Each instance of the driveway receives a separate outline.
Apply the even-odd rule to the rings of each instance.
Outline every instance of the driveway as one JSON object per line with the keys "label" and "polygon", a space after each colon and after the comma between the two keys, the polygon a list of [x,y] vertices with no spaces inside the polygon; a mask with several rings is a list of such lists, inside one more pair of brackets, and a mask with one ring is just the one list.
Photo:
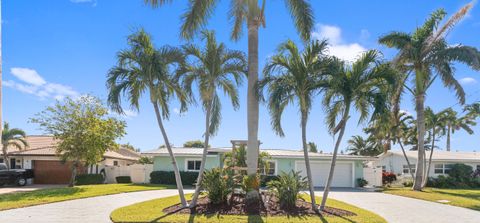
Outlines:
{"label": "driveway", "polygon": [[[117,208],[144,201],[148,200],[176,195],[179,194],[177,190],[167,189],[169,190],[163,190],[149,191],[126,193],[96,197],[60,202],[23,208],[15,209],[4,211],[0,211],[0,222],[10,222],[21,223],[26,222],[47,223],[58,223],[62,222],[77,223],[93,222],[98,223],[103,223],[110,222],[110,213]],[[192,190],[186,190],[185,193],[192,193]]]}
{"label": "driveway", "polygon": [[23,187],[15,186],[8,186],[0,187],[0,194],[14,193],[17,192],[25,192],[37,190],[42,189],[51,188],[55,188],[66,187],[66,185],[42,185],[34,184],[32,185],[28,185]]}
{"label": "driveway", "polygon": [[[476,211],[464,208],[458,207],[421,200],[376,192],[350,191],[334,191],[330,193],[329,197],[357,206],[375,213],[385,218],[388,222],[397,223],[409,223],[413,222],[418,223],[449,223],[453,222],[472,223],[478,223],[480,218],[480,211]],[[322,191],[316,193],[317,196],[322,196]]]}

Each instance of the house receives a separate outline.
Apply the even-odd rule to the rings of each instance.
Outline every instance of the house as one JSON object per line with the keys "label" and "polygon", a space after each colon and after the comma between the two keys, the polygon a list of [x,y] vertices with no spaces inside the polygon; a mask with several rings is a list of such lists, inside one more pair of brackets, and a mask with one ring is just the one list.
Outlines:
{"label": "house", "polygon": [[[452,164],[461,163],[471,166],[473,170],[480,169],[480,152],[454,152],[435,150],[432,157],[432,165],[430,168],[429,176],[435,177],[448,174]],[[411,177],[407,163],[401,150],[399,151],[391,150],[378,156],[378,160],[376,160],[374,165],[382,168],[383,171],[392,172],[400,176]],[[415,172],[418,154],[418,151],[405,151],[412,168],[412,171]],[[430,155],[430,151],[426,151],[427,161]]]}
{"label": "house", "polygon": [[[358,156],[338,154],[337,163],[332,184],[333,187],[356,187],[356,179],[364,177],[364,163],[376,159],[375,157]],[[281,172],[300,171],[303,176],[306,176],[305,164],[303,151],[287,150],[260,150],[266,152],[272,157],[268,160],[270,169],[264,174],[269,175],[277,175]],[[199,171],[201,162],[201,157],[203,152],[203,148],[181,148],[177,147],[172,149],[176,158],[177,164],[180,171]],[[317,187],[323,187],[328,176],[332,155],[321,153],[309,153],[314,186]],[[168,152],[164,147],[159,149],[141,153],[144,155],[153,157],[154,161],[153,171],[173,171],[172,164]],[[222,167],[225,153],[232,151],[232,148],[209,148],[205,166],[208,169],[216,167]]]}
{"label": "house", "polygon": [[[19,150],[15,148],[9,148],[10,167],[14,169],[33,169],[35,178],[33,183],[40,184],[64,184],[68,183],[71,177],[71,166],[67,163],[62,163],[59,156],[56,153],[55,147],[56,143],[55,139],[51,136],[27,136],[26,140],[28,144],[27,148],[23,150]],[[138,153],[131,151],[125,151],[129,149],[120,148],[118,151],[108,151],[103,155],[103,159],[96,165],[85,167],[80,169],[79,173],[100,173],[107,166],[126,166],[137,162],[140,156]],[[0,158],[0,163],[4,161]],[[0,155],[2,155],[1,150]]]}

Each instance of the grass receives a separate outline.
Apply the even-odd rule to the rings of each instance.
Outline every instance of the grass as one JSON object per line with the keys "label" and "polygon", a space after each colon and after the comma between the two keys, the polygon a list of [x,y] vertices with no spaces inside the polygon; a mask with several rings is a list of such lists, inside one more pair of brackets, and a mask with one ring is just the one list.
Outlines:
{"label": "grass", "polygon": [[391,194],[413,198],[441,203],[439,200],[448,200],[449,202],[444,204],[467,208],[475,210],[480,211],[480,189],[445,189],[429,188],[425,188],[422,192],[414,191],[410,189],[388,189],[383,192]]}
{"label": "grass", "polygon": [[36,205],[56,202],[91,197],[129,192],[165,189],[170,187],[163,185],[117,184],[103,184],[101,185],[93,185],[59,188],[42,189],[34,191],[5,194],[0,195],[0,210],[4,210],[24,207]]}
{"label": "grass", "polygon": [[[327,202],[328,207],[329,206],[346,210],[356,213],[356,216],[345,216],[341,217],[333,216],[322,217],[314,216],[304,217],[300,216],[271,216],[263,217],[256,215],[252,216],[242,215],[219,215],[221,214],[203,215],[173,214],[168,215],[162,212],[163,208],[179,203],[179,196],[174,196],[172,197],[162,198],[139,203],[117,209],[111,213],[111,220],[117,223],[122,222],[273,222],[277,223],[284,222],[322,222],[339,223],[343,222],[376,223],[382,223],[386,222],[383,218],[373,213],[345,203],[330,199]],[[305,200],[309,200],[307,196]],[[190,197],[192,195],[186,195]]]}

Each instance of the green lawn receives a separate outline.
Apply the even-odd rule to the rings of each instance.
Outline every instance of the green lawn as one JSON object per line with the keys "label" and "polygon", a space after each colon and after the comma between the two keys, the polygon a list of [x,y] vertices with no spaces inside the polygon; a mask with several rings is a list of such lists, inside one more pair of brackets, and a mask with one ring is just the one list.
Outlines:
{"label": "green lawn", "polygon": [[[172,197],[162,198],[148,201],[120,208],[111,213],[111,218],[113,222],[197,222],[273,222],[277,223],[284,222],[326,222],[339,223],[343,222],[374,223],[382,223],[386,222],[383,218],[373,213],[345,203],[330,199],[327,202],[328,207],[329,206],[346,210],[356,213],[356,216],[351,216],[337,217],[333,216],[327,217],[296,217],[292,216],[288,217],[281,217],[277,216],[273,217],[248,216],[230,215],[197,215],[177,214],[167,215],[162,212],[164,208],[178,203],[179,199],[177,195]],[[186,195],[190,197],[192,195]]]}
{"label": "green lawn", "polygon": [[410,189],[388,189],[384,191],[385,193],[397,195],[414,198],[430,201],[441,203],[440,200],[446,200],[450,202],[444,204],[447,204],[467,208],[475,210],[480,211],[480,189],[445,189],[429,188],[425,188],[423,192],[413,191]]}
{"label": "green lawn", "polygon": [[71,188],[59,188],[43,189],[35,191],[6,194],[0,195],[0,210],[4,210],[49,203],[75,199],[91,197],[128,192],[151,190],[165,189],[169,187],[164,185],[147,185],[125,184],[103,184],[101,185],[96,185],[78,186]]}

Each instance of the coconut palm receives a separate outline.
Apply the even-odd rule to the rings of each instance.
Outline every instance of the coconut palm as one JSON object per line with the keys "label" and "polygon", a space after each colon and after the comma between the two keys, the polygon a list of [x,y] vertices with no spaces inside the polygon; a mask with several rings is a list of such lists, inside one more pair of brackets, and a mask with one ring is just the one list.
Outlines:
{"label": "coconut palm", "polygon": [[192,92],[192,86],[195,82],[199,91],[199,97],[205,114],[205,122],[204,145],[203,154],[194,194],[190,206],[195,207],[198,197],[200,193],[201,183],[203,179],[205,166],[208,150],[209,138],[217,133],[221,120],[221,102],[217,90],[222,90],[230,99],[234,109],[238,109],[239,105],[238,90],[238,86],[241,85],[244,75],[246,75],[246,60],[244,54],[240,51],[230,50],[222,43],[217,43],[214,32],[210,31],[203,31],[201,37],[206,43],[205,47],[201,49],[192,44],[185,45],[184,50],[186,55],[190,60],[184,69],[185,74],[184,77],[185,88],[190,95]]}
{"label": "coconut palm", "polygon": [[322,72],[328,69],[329,57],[325,55],[327,48],[327,41],[314,41],[306,45],[304,51],[300,52],[294,41],[289,40],[279,46],[277,54],[271,57],[265,66],[264,71],[265,78],[259,84],[260,89],[267,87],[268,95],[268,108],[270,112],[272,129],[281,137],[285,135],[282,128],[281,121],[282,115],[286,107],[291,104],[296,103],[298,107],[301,117],[300,127],[301,125],[302,144],[312,204],[312,207],[316,210],[315,198],[309,159],[309,150],[307,142],[306,127],[314,96],[319,93],[322,86]]}
{"label": "coconut palm", "polygon": [[430,135],[432,136],[432,140],[430,148],[430,153],[428,161],[428,163],[426,166],[426,170],[424,174],[424,179],[422,183],[422,187],[425,187],[427,183],[431,166],[433,154],[435,148],[436,136],[438,135],[439,131],[440,130],[445,128],[444,125],[446,124],[445,115],[445,111],[439,112],[440,113],[436,113],[429,107],[428,106],[425,110],[425,122],[426,128],[430,131],[431,131]]}
{"label": "coconut palm", "polygon": [[372,156],[376,156],[382,153],[383,149],[383,146],[378,144],[377,142],[370,137],[366,139],[359,135],[354,135],[356,136],[352,136],[352,138],[347,141],[349,145],[347,149],[350,155]]}
{"label": "coconut palm", "polygon": [[[418,164],[424,163],[423,156],[425,150],[424,145],[425,125],[424,104],[426,91],[437,76],[441,79],[444,85],[449,88],[454,90],[459,101],[463,104],[465,100],[465,94],[462,87],[454,76],[454,71],[453,62],[461,62],[475,69],[480,69],[480,53],[476,48],[462,45],[451,45],[446,42],[445,37],[449,32],[467,13],[473,4],[469,3],[447,21],[443,26],[439,27],[440,22],[444,19],[446,13],[443,9],[435,10],[422,26],[417,28],[413,33],[397,32],[392,32],[384,36],[380,37],[379,42],[391,48],[395,48],[400,51],[395,58],[394,62],[400,70],[404,71],[408,74],[412,75],[414,86],[407,89],[415,96],[415,107],[417,115],[418,141]],[[417,165],[415,182],[413,188],[415,190],[421,190],[423,175],[422,165]]]}
{"label": "coconut palm", "polygon": [[25,138],[26,137],[26,133],[22,130],[17,128],[14,128],[10,129],[9,125],[6,121],[3,126],[2,133],[1,141],[2,145],[3,159],[8,169],[10,169],[10,166],[8,156],[8,146],[13,147],[19,150],[25,149],[28,145],[28,144]]}
{"label": "coconut palm", "polygon": [[451,134],[455,133],[455,131],[462,130],[466,131],[470,135],[474,133],[473,129],[471,127],[476,125],[476,123],[473,119],[469,118],[472,117],[467,114],[466,116],[459,117],[457,112],[452,109],[453,108],[449,108],[443,111],[443,117],[445,124],[444,129],[443,129],[446,135],[446,151],[450,151],[451,149]]}
{"label": "coconut palm", "polygon": [[[323,103],[327,111],[327,125],[329,130],[332,135],[338,134],[334,149],[328,178],[326,183],[321,205],[320,210],[324,209],[332,181],[339,147],[344,134],[347,122],[350,117],[350,110],[356,109],[359,113],[359,117],[358,124],[368,120],[371,112],[371,120],[379,117],[388,111],[389,108],[386,90],[391,85],[395,83],[395,76],[389,65],[381,63],[381,57],[379,51],[371,50],[362,54],[351,66],[339,61],[337,70],[333,72],[328,79],[325,89]],[[340,119],[338,123],[336,119]]]}
{"label": "coconut palm", "polygon": [[[261,3],[257,0],[231,0],[230,7],[228,15],[233,25],[231,35],[231,39],[238,41],[243,33],[243,29],[246,23],[248,34],[248,72],[247,113],[248,135],[247,152],[248,174],[255,174],[257,171],[257,161],[259,152],[258,137],[259,104],[255,89],[258,79],[258,32],[261,27],[265,27],[266,23],[265,14],[266,0],[262,0]],[[205,0],[191,0],[186,11],[182,16],[183,23],[180,34],[183,38],[190,39],[200,30],[204,27],[213,13],[215,7],[219,1]],[[289,10],[295,25],[303,41],[308,41],[314,25],[314,18],[312,8],[307,0],[284,0],[285,4]],[[154,7],[159,7],[174,0],[144,0],[144,2]]]}
{"label": "coconut palm", "polygon": [[187,95],[183,92],[178,80],[177,69],[184,63],[184,56],[181,50],[174,47],[166,46],[162,47],[158,50],[154,48],[150,35],[142,29],[128,36],[128,42],[129,48],[119,51],[117,55],[117,65],[110,69],[107,76],[107,87],[109,91],[108,98],[108,103],[112,110],[119,113],[124,113],[122,106],[122,97],[125,97],[132,109],[140,110],[140,99],[145,93],[149,93],[149,101],[153,106],[158,124],[167,149],[171,159],[175,176],[176,182],[182,205],[187,206],[179,171],[177,165],[167,134],[163,124],[163,120],[168,120],[170,112],[169,106],[169,102],[175,97],[180,100],[182,112],[186,109],[186,105],[188,101]]}

